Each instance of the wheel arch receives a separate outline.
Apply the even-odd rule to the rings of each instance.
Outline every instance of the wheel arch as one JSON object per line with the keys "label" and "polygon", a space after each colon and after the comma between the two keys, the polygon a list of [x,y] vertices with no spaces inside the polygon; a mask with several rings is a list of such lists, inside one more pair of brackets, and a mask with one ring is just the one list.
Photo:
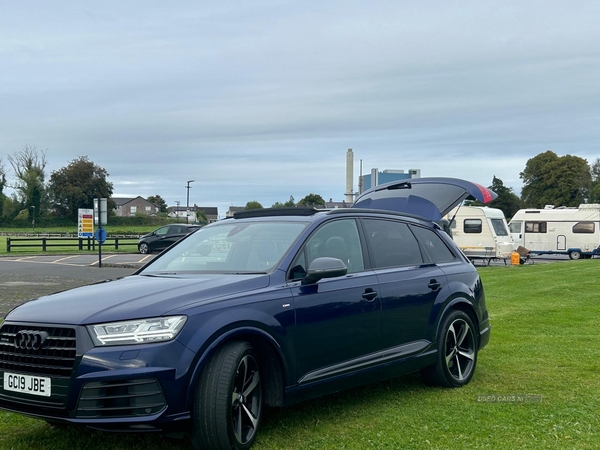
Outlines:
{"label": "wheel arch", "polygon": [[440,313],[436,324],[435,331],[436,341],[439,334],[439,330],[446,316],[454,310],[459,310],[468,315],[475,328],[475,335],[477,340],[479,340],[480,324],[475,308],[469,300],[463,297],[456,297],[447,303]]}
{"label": "wheel arch", "polygon": [[195,365],[190,381],[187,398],[190,406],[193,402],[193,398],[198,380],[207,362],[216,352],[220,348],[230,342],[239,341],[248,342],[258,354],[261,372],[264,382],[263,399],[268,406],[284,406],[284,382],[287,369],[282,349],[273,337],[260,328],[246,325],[241,327],[220,331],[211,341],[210,345],[202,352]]}

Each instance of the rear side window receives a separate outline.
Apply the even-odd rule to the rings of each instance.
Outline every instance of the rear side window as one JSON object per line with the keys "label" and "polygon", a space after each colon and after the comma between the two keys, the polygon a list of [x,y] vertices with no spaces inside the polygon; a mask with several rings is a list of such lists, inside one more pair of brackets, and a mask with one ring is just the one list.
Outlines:
{"label": "rear side window", "polygon": [[573,233],[593,234],[595,231],[595,223],[593,222],[579,222],[574,225],[572,229]]}
{"label": "rear side window", "polygon": [[376,269],[410,265],[421,265],[423,261],[419,246],[413,234],[405,223],[388,220],[364,219],[363,224],[369,249],[369,253],[371,258],[372,268]]}
{"label": "rear side window", "polygon": [[411,228],[418,240],[424,253],[428,256],[430,261],[437,264],[455,261],[456,257],[451,251],[441,238],[432,230],[417,226],[411,226]]}
{"label": "rear side window", "polygon": [[464,233],[481,233],[482,231],[482,223],[481,219],[465,219],[463,225],[463,229]]}

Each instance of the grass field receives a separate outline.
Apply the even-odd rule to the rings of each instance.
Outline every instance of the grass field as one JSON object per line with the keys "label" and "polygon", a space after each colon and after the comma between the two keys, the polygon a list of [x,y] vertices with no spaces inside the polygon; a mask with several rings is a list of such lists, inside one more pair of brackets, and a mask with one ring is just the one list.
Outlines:
{"label": "grass field", "polygon": [[[268,409],[254,449],[361,449],[600,449],[600,376],[600,334],[597,323],[600,316],[600,292],[597,279],[599,261],[588,260],[546,264],[481,268],[493,328],[490,344],[481,352],[476,373],[469,386],[454,390],[426,387],[415,374],[281,409]],[[36,420],[0,411],[0,448],[16,450],[69,450],[81,448],[115,450],[135,449],[154,450],[191,449],[188,440],[176,440],[156,435],[117,435],[77,429],[58,429]]]}
{"label": "grass field", "polygon": [[[25,233],[30,235],[27,237],[38,238],[46,236],[55,236],[58,234],[63,235],[68,232],[73,237],[77,237],[77,232],[76,227],[55,227],[51,228],[36,228],[34,234],[31,229],[15,228],[11,229],[2,227],[1,231],[5,233],[15,233],[14,239],[23,238]],[[121,226],[117,227],[106,227],[108,236],[135,236],[145,234],[150,232],[157,228],[157,226]],[[26,243],[31,244],[39,244],[34,247],[18,248],[11,249],[11,252],[7,252],[7,236],[0,236],[0,255],[31,254],[44,254],[41,245],[41,241],[37,242],[32,241]],[[115,250],[114,245],[108,245],[113,241],[107,241],[106,250],[113,252],[133,252],[137,251],[137,240],[132,239],[128,242],[121,240],[118,250]],[[98,250],[86,251],[88,250],[79,251],[77,247],[66,246],[62,247],[54,247],[48,248],[49,252],[62,254],[63,253],[97,253]]]}

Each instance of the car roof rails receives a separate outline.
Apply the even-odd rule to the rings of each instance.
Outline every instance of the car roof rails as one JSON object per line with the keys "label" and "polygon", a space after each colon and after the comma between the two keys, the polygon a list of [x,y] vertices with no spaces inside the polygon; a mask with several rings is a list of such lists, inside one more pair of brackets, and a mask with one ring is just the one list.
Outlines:
{"label": "car roof rails", "polygon": [[257,209],[235,212],[233,215],[234,219],[250,218],[255,217],[285,216],[311,216],[321,211],[311,207],[286,207],[282,208],[271,208]]}

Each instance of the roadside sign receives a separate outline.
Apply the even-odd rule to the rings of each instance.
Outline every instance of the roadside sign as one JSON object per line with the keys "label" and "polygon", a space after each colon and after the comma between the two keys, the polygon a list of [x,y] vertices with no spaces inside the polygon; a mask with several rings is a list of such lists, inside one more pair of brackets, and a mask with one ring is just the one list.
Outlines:
{"label": "roadside sign", "polygon": [[96,231],[94,236],[96,241],[97,241],[102,244],[106,241],[106,230],[103,228],[98,228]]}
{"label": "roadside sign", "polygon": [[94,209],[81,209],[81,207],[78,211],[78,237],[83,238],[92,238],[94,235],[93,223],[94,213]]}

